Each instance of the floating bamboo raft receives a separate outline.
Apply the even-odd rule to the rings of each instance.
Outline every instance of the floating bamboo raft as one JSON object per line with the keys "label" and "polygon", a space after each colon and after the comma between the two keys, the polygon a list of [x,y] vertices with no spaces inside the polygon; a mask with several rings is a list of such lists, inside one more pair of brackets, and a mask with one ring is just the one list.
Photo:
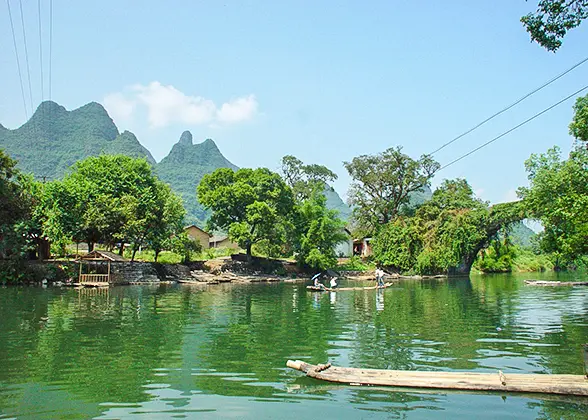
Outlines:
{"label": "floating bamboo raft", "polygon": [[317,292],[329,291],[330,292],[344,291],[359,290],[368,290],[383,289],[389,287],[394,283],[386,283],[383,287],[376,286],[360,287],[343,287],[331,288],[324,286],[317,286],[311,285],[307,286],[307,290]]}
{"label": "floating bamboo raft", "polygon": [[551,281],[529,280],[525,280],[525,284],[527,285],[538,286],[588,286],[588,282],[567,282]]}
{"label": "floating bamboo raft", "polygon": [[588,380],[585,376],[577,375],[518,374],[505,374],[500,371],[493,373],[420,371],[381,370],[377,369],[363,369],[338,367],[327,364],[312,365],[301,361],[288,360],[287,367],[305,372],[307,376],[322,380],[353,385],[365,385],[390,386],[408,388],[427,388],[465,390],[540,393],[588,396]]}

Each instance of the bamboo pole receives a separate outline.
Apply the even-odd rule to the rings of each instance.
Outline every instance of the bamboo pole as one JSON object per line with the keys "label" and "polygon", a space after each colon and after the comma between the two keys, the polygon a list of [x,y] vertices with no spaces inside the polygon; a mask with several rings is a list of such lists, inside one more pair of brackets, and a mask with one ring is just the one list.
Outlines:
{"label": "bamboo pole", "polygon": [[461,372],[409,371],[370,369],[346,368],[327,365],[313,365],[300,361],[289,360],[286,366],[304,372],[310,377],[322,380],[353,385],[369,385],[420,388],[446,389],[480,391],[503,391],[588,396],[588,380],[582,375],[513,374],[495,373]]}

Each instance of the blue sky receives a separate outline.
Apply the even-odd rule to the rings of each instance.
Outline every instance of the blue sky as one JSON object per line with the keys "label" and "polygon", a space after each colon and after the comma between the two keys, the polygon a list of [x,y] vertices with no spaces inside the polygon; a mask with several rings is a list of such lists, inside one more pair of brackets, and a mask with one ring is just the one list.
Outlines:
{"label": "blue sky", "polygon": [[[104,104],[121,131],[130,129],[158,160],[166,155],[185,129],[192,132],[196,143],[212,137],[226,157],[240,167],[265,166],[276,170],[283,155],[292,154],[306,162],[326,165],[340,176],[334,187],[344,197],[350,180],[341,162],[362,154],[372,154],[400,144],[412,158],[433,150],[587,56],[588,23],[570,32],[556,55],[532,43],[518,19],[536,7],[536,1],[511,0],[487,1],[369,1],[129,1],[69,2],[53,0],[52,99],[71,110],[93,100]],[[466,177],[481,198],[495,203],[514,198],[516,188],[527,183],[523,160],[558,144],[567,154],[572,143],[567,127],[572,115],[572,100],[477,153],[438,173],[432,183],[436,186],[445,178]],[[584,86],[588,80],[588,62],[518,106],[435,155],[443,165]],[[11,129],[21,125],[25,118],[6,4],[0,7],[0,122]],[[35,108],[41,99],[37,2],[23,1]],[[44,99],[48,99],[48,0],[41,0],[45,87]],[[18,1],[10,0],[23,72],[26,77]]]}

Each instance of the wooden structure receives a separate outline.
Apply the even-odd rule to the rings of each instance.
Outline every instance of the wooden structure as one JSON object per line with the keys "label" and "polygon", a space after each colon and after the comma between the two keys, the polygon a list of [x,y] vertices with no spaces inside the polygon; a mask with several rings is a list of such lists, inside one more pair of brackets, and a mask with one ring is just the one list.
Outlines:
{"label": "wooden structure", "polygon": [[525,280],[525,284],[527,285],[536,286],[588,286],[588,282],[566,282],[552,281],[530,280]]}
{"label": "wooden structure", "polygon": [[[127,261],[124,258],[111,252],[96,250],[79,257],[79,275],[78,282],[80,285],[94,287],[108,286],[111,282],[112,278],[111,273],[111,262],[115,261],[122,262]],[[98,273],[98,271],[106,271],[106,273]],[[93,267],[95,272],[91,272]],[[104,266],[106,262],[106,269]]]}
{"label": "wooden structure", "polygon": [[388,386],[408,388],[426,388],[483,391],[522,392],[588,396],[588,378],[581,375],[516,374],[498,372],[494,373],[420,371],[411,371],[347,368],[333,366],[329,363],[324,365],[314,365],[299,361],[287,360],[287,367],[305,372],[307,376],[322,380],[353,385],[365,385]]}
{"label": "wooden structure", "polygon": [[386,283],[383,287],[374,286],[362,287],[343,287],[331,288],[324,286],[317,286],[311,285],[307,286],[307,290],[315,292],[321,292],[325,291],[334,292],[340,291],[363,290],[368,290],[383,289],[389,287],[394,283]]}

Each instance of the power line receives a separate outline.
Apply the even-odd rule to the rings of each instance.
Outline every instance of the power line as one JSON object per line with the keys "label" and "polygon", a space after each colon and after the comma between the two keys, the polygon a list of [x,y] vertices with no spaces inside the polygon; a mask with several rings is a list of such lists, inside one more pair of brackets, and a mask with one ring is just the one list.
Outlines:
{"label": "power line", "polygon": [[22,0],[19,0],[20,5],[21,21],[23,33],[24,46],[25,52],[25,56],[27,68],[27,73],[29,89],[29,95],[31,110],[31,114],[33,114],[33,107],[32,90],[30,74],[30,69],[28,57],[28,52],[26,38],[26,34],[24,21],[24,17],[22,5]]}
{"label": "power line", "polygon": [[562,73],[553,78],[546,82],[542,85],[521,97],[510,105],[497,112],[476,125],[430,153],[432,155],[439,151],[475,130],[491,120],[517,105],[521,102],[554,82],[570,72],[584,63],[588,61],[588,56]]}
{"label": "power line", "polygon": [[25,95],[20,64],[18,54],[15,32],[14,27],[9,0],[6,0],[7,2],[9,16],[12,34],[16,58],[17,65],[21,91],[22,96],[26,119],[28,120],[28,114]]}
{"label": "power line", "polygon": [[52,98],[52,43],[53,13],[53,9],[52,5],[54,0],[50,0],[49,3],[50,12],[49,17],[49,78],[48,76],[49,84],[48,90],[49,100],[53,99]]}
{"label": "power line", "polygon": [[547,108],[531,117],[523,122],[492,139],[487,142],[443,166],[436,171],[437,172],[448,167],[479,150],[488,145],[512,132],[533,120],[554,108],[573,97],[585,90],[588,89],[588,85],[579,90]]}
{"label": "power line", "polygon": [[40,87],[41,85],[41,103],[44,99],[44,87],[43,64],[43,52],[42,35],[41,12],[41,0],[38,0],[38,18],[39,36],[39,40],[40,62],[40,66],[41,82]]}

